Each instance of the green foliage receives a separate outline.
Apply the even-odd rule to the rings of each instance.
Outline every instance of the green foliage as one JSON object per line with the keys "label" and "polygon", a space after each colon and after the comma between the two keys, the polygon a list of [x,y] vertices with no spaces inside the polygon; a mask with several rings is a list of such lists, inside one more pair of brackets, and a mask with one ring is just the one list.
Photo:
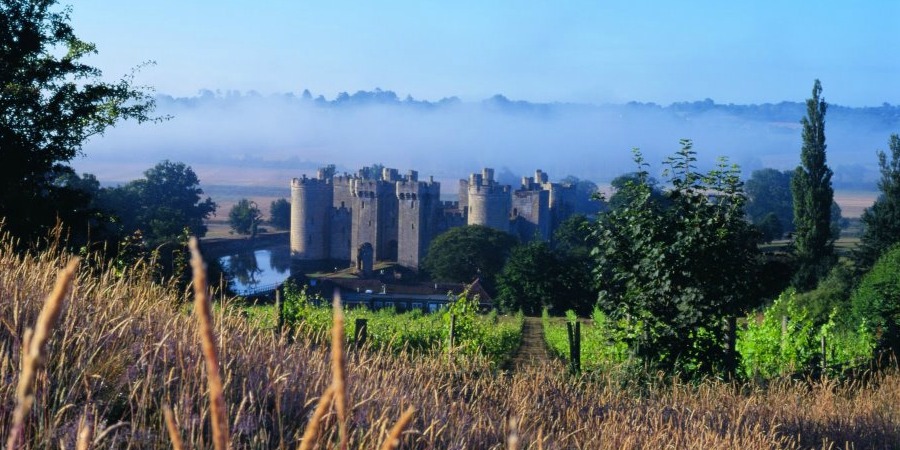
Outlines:
{"label": "green foliage", "polygon": [[801,164],[795,170],[791,185],[794,211],[795,239],[794,243],[799,266],[793,281],[794,286],[801,290],[808,290],[814,287],[820,278],[824,277],[834,262],[834,237],[831,224],[832,218],[833,191],[831,180],[833,173],[826,163],[825,122],[827,103],[820,97],[822,89],[819,80],[815,80],[811,98],[807,100],[807,116],[802,119],[803,131],[803,143],[800,156]]}
{"label": "green foliage", "polygon": [[469,283],[478,278],[486,289],[492,292],[496,276],[500,273],[511,250],[516,243],[516,238],[509,234],[480,225],[472,225],[454,228],[436,237],[431,243],[423,263],[423,268],[433,276],[436,280]]}
{"label": "green foliage", "polygon": [[617,209],[625,207],[637,199],[632,197],[637,194],[634,186],[644,184],[649,188],[651,200],[655,203],[662,205],[666,202],[662,191],[659,187],[656,179],[650,176],[640,167],[638,172],[634,172],[618,176],[611,181],[611,186],[614,191],[608,202],[609,209]]}
{"label": "green foliage", "polygon": [[258,225],[260,224],[262,215],[255,202],[245,198],[241,198],[229,211],[229,223],[232,230],[238,234],[255,236],[257,233]]}
{"label": "green foliage", "polygon": [[319,297],[308,294],[308,286],[299,287],[294,283],[290,281],[284,284],[283,292],[282,315],[285,324],[293,325],[303,322],[310,326],[316,331],[322,331],[327,330],[330,326],[330,319],[313,321],[316,319],[314,312],[318,309],[317,304],[321,304],[324,301]]}
{"label": "green foliage", "polygon": [[881,254],[900,240],[900,136],[892,134],[889,140],[889,147],[891,155],[889,162],[884,151],[877,152],[881,176],[878,185],[881,194],[872,206],[865,210],[861,218],[864,227],[859,246],[854,255],[854,259],[861,270],[866,270],[872,266]]}
{"label": "green foliage", "polygon": [[75,210],[84,208],[86,204],[73,187],[59,180],[72,172],[66,164],[81,152],[83,143],[91,136],[102,134],[107,128],[122,120],[146,121],[155,104],[147,88],[133,86],[132,76],[113,82],[105,82],[101,70],[83,62],[97,52],[95,46],[78,38],[70,25],[70,9],[59,7],[54,0],[37,1],[7,0],[0,3],[0,162],[0,216],[5,218],[5,229],[29,241],[34,237],[44,236],[59,218],[68,226],[89,227],[90,215],[70,214]]}
{"label": "green foliage", "polygon": [[562,222],[554,232],[551,243],[552,248],[559,256],[584,259],[589,257],[593,245],[591,233],[591,221],[586,216],[579,214],[575,214]]}
{"label": "green foliage", "polygon": [[871,358],[875,342],[867,322],[863,320],[854,326],[850,324],[842,325],[836,320],[841,314],[841,309],[835,308],[829,313],[827,321],[819,325],[815,323],[808,310],[798,303],[795,291],[789,290],[782,294],[770,307],[765,309],[761,318],[754,314],[748,317],[744,326],[738,330],[737,350],[741,356],[741,372],[748,377],[761,377],[768,378],[810,370],[821,363],[821,338],[826,340],[826,362],[831,370],[854,366]]}
{"label": "green foliage", "polygon": [[588,180],[580,179],[572,175],[569,175],[561,180],[562,184],[574,187],[573,211],[575,214],[588,215],[592,216],[606,208],[606,204],[598,195],[599,189],[595,182]]}
{"label": "green foliage", "polygon": [[[424,314],[419,309],[398,314],[391,308],[372,311],[361,307],[344,310],[347,341],[353,338],[355,319],[362,318],[368,321],[368,344],[375,348],[388,348],[396,352],[403,350],[431,353],[446,351],[449,340],[450,314],[456,315],[454,354],[475,357],[486,357],[495,365],[501,364],[511,356],[520,343],[523,318],[521,314],[499,318],[496,314],[478,315],[478,299],[463,293],[452,301],[441,314]],[[314,339],[328,339],[334,313],[326,300],[308,294],[306,286],[299,288],[289,282],[285,287],[283,307],[284,323],[296,332]]]}
{"label": "green foliage", "polygon": [[286,199],[282,198],[272,201],[270,208],[270,215],[269,224],[279,229],[290,229],[291,203]]}
{"label": "green foliage", "polygon": [[781,221],[775,213],[767,213],[760,221],[753,223],[758,229],[760,233],[760,237],[763,242],[770,242],[781,238],[784,234],[784,228]]}
{"label": "green foliage", "polygon": [[530,316],[536,316],[545,308],[550,308],[552,314],[559,314],[568,309],[575,309],[581,314],[589,314],[596,299],[596,292],[591,275],[592,260],[590,254],[590,222],[584,215],[574,215],[562,223],[554,235],[552,249],[546,242],[534,241],[522,244],[514,248],[498,278],[498,304],[506,311],[521,311]]}
{"label": "green foliage", "polygon": [[479,301],[477,296],[471,296],[467,290],[455,298],[450,294],[449,302],[442,312],[442,319],[445,325],[444,329],[448,338],[452,321],[455,335],[455,340],[458,345],[466,341],[470,341],[476,336]]}
{"label": "green foliage", "polygon": [[[613,320],[600,309],[595,307],[591,316],[592,324],[588,325],[583,323],[581,327],[581,366],[583,371],[588,372],[619,373],[626,369],[629,364],[635,364],[628,343],[631,339],[640,334],[640,324],[630,323],[627,319]],[[566,327],[566,322],[573,322],[579,319],[573,310],[566,311],[566,321],[554,320],[550,318],[549,312],[545,309],[542,315],[544,338],[552,354],[564,360],[569,360],[569,346]]]}
{"label": "green foliage", "polygon": [[216,205],[209,197],[202,199],[203,192],[199,185],[199,179],[190,167],[180,162],[171,162],[166,160],[144,172],[145,178],[133,181],[123,186],[104,190],[102,200],[104,206],[113,211],[121,218],[121,233],[129,234],[137,230],[142,230],[144,238],[151,247],[176,241],[186,226],[192,235],[203,237],[207,231],[204,220],[215,213]]}
{"label": "green foliage", "polygon": [[748,216],[753,223],[759,225],[765,221],[770,214],[774,216],[786,232],[794,231],[793,214],[793,200],[791,188],[792,171],[781,171],[769,168],[765,168],[753,171],[750,178],[746,181],[745,190],[748,198],[745,209]]}
{"label": "green foliage", "polygon": [[665,371],[681,370],[693,373],[711,372],[721,360],[724,336],[721,331],[724,321],[755,301],[754,290],[758,261],[755,233],[744,219],[744,201],[738,168],[721,160],[715,169],[705,174],[694,171],[696,159],[690,140],[683,140],[681,150],[667,161],[670,189],[665,194],[665,202],[655,198],[641,154],[635,149],[635,160],[640,170],[635,181],[627,185],[626,203],[601,216],[593,233],[597,245],[594,251],[596,260],[595,279],[600,289],[598,305],[615,320],[625,319],[642,324],[642,334],[628,337],[628,343],[643,360]]}
{"label": "green foliage", "polygon": [[507,262],[497,278],[498,292],[498,302],[503,311],[513,311],[522,310],[526,315],[535,316],[544,308],[552,306],[559,289],[562,268],[558,258],[546,243],[541,241],[533,241],[518,246],[513,249]]}
{"label": "green foliage", "polygon": [[854,285],[857,281],[854,277],[852,268],[846,264],[840,263],[833,267],[829,273],[813,290],[796,294],[796,303],[808,313],[810,318],[816,326],[820,326],[829,320],[832,312],[836,309],[847,311],[851,309],[849,300],[853,291]]}
{"label": "green foliage", "polygon": [[879,345],[884,348],[889,348],[900,354],[900,246],[894,246],[878,259],[872,268],[861,280],[859,286],[851,299],[853,314],[857,320],[867,320],[875,330],[879,332]]}

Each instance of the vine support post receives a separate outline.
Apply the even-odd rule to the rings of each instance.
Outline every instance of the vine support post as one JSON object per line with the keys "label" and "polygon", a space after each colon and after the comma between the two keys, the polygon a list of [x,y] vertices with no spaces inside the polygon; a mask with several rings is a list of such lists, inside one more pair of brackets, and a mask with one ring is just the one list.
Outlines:
{"label": "vine support post", "polygon": [[570,322],[567,322],[567,330],[569,345],[569,351],[570,369],[573,374],[578,374],[581,370],[581,362],[580,357],[581,343],[580,322],[575,321],[574,323]]}
{"label": "vine support post", "polygon": [[282,302],[281,289],[276,286],[275,293],[275,309],[277,316],[277,323],[276,332],[280,335],[282,331],[284,323],[283,307]]}
{"label": "vine support post", "polygon": [[354,345],[358,348],[364,345],[367,338],[367,319],[361,318],[355,319]]}
{"label": "vine support post", "polygon": [[455,344],[455,334],[456,316],[452,313],[450,319],[449,343],[449,345],[451,352]]}

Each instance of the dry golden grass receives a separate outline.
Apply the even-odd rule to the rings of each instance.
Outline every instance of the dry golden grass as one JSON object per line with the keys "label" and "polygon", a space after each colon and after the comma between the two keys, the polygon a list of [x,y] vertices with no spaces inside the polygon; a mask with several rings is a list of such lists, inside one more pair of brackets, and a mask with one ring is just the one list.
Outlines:
{"label": "dry golden grass", "polygon": [[[335,349],[256,329],[228,306],[228,299],[218,299],[224,306],[209,313],[219,365],[228,445],[237,448],[338,448],[344,438],[349,449],[370,449],[390,445],[428,449],[506,448],[511,443],[520,449],[689,448],[771,449],[776,448],[900,448],[900,374],[893,370],[871,375],[865,383],[784,380],[757,387],[710,380],[696,384],[662,380],[623,389],[623,379],[572,379],[560,363],[510,374],[492,370],[487,362],[426,358],[341,348],[341,359],[330,355]],[[206,376],[209,371],[199,339],[201,326],[186,310],[188,295],[152,283],[139,266],[125,280],[101,269],[99,261],[86,260],[72,282],[71,294],[46,342],[43,364],[34,377],[32,408],[22,427],[21,448],[177,448],[175,436],[184,448],[213,448],[215,444]],[[35,323],[55,276],[71,257],[55,250],[29,256],[15,254],[7,240],[0,242],[0,379],[0,433],[13,428],[26,328]],[[338,417],[334,365],[343,359],[344,418]],[[413,406],[416,415],[403,414]]]}

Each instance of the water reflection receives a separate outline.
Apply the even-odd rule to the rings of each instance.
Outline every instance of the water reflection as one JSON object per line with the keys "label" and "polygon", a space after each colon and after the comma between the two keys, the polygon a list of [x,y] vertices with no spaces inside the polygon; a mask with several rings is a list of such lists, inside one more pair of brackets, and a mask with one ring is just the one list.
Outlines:
{"label": "water reflection", "polygon": [[229,277],[229,288],[238,295],[246,295],[269,290],[285,280],[290,274],[290,256],[289,247],[277,247],[245,251],[232,255],[222,257],[219,261],[224,271]]}

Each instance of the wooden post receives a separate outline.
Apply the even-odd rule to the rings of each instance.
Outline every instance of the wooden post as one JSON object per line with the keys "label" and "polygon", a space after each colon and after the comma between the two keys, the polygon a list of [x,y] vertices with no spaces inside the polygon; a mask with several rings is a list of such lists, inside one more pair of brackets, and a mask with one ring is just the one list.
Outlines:
{"label": "wooden post", "polygon": [[355,326],[354,343],[357,348],[363,346],[367,338],[367,319],[361,318],[357,318],[355,321]]}
{"label": "wooden post", "polygon": [[827,367],[827,355],[826,336],[823,334],[821,337],[821,348],[822,368],[822,372],[824,376]]}
{"label": "wooden post", "polygon": [[284,323],[283,309],[280,289],[276,287],[275,294],[275,309],[277,316],[277,323],[276,332],[281,335]]}
{"label": "wooden post", "polygon": [[782,338],[783,338],[787,335],[788,329],[788,320],[787,316],[783,316],[782,319]]}
{"label": "wooden post", "polygon": [[580,372],[580,323],[576,321],[575,323],[567,322],[567,330],[569,345],[569,355],[570,369],[572,373],[576,373]]}
{"label": "wooden post", "polygon": [[456,320],[455,315],[451,314],[450,330],[449,337],[449,345],[451,352],[455,344],[455,326]]}
{"label": "wooden post", "polygon": [[736,369],[736,353],[735,349],[736,343],[736,315],[730,315],[724,318],[723,328],[724,342],[724,362],[726,375],[730,378],[734,377]]}
{"label": "wooden post", "polygon": [[575,357],[576,365],[576,371],[580,373],[581,371],[581,331],[580,322],[576,322],[575,325],[576,349],[576,359]]}

